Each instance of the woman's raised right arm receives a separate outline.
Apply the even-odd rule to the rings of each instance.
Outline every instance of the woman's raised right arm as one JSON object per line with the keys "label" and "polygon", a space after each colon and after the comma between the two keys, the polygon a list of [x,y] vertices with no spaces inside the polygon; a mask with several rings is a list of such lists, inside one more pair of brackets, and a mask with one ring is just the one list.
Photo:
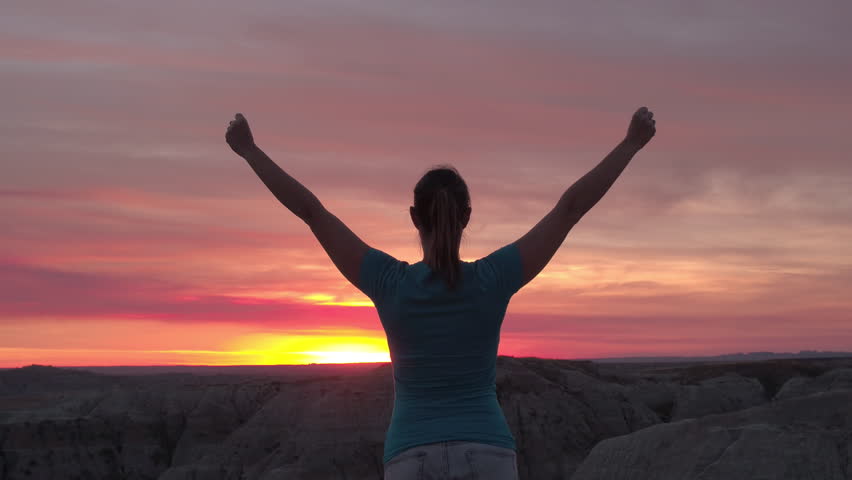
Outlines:
{"label": "woman's raised right arm", "polygon": [[633,114],[626,137],[595,167],[566,190],[554,208],[526,234],[515,242],[520,252],[523,275],[522,285],[526,284],[538,275],[549,262],[572,228],[606,193],[633,157],[656,134],[655,121],[652,113],[645,107],[641,107]]}

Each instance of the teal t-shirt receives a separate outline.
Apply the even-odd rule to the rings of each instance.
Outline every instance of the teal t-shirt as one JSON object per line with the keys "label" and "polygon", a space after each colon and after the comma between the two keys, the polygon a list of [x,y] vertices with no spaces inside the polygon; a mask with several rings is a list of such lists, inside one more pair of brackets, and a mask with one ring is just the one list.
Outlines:
{"label": "teal t-shirt", "polygon": [[420,445],[452,440],[478,442],[515,449],[515,442],[496,397],[496,360],[501,326],[510,298],[521,288],[522,276],[520,252],[513,242],[474,262],[461,262],[461,277],[454,291],[450,291],[445,281],[422,261],[410,265],[376,249],[369,249],[362,261],[358,288],[373,301],[386,334],[392,362],[395,392],[392,417],[385,441],[383,461],[387,462],[405,449]]}

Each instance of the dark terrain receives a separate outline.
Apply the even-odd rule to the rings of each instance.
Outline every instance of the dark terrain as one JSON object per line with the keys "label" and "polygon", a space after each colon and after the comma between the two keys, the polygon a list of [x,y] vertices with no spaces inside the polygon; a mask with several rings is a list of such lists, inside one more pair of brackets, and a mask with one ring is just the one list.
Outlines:
{"label": "dark terrain", "polygon": [[[106,374],[76,369],[35,366],[0,371],[0,480],[19,479],[382,479],[382,441],[391,413],[393,390],[390,364],[292,367],[189,367],[183,372],[149,374],[129,366]],[[784,359],[746,362],[610,363],[575,360],[498,357],[497,394],[519,447],[519,469],[522,479],[624,480],[665,479],[689,480],[788,479],[852,480],[852,358]]]}

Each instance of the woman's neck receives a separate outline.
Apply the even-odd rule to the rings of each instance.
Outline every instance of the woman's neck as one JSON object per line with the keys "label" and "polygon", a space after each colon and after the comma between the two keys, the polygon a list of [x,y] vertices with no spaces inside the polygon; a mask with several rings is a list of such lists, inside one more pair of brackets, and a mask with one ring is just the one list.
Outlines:
{"label": "woman's neck", "polygon": [[423,257],[421,261],[426,264],[433,268],[435,264],[435,260],[432,256],[432,246],[431,239],[424,239],[421,241],[421,245],[423,252]]}

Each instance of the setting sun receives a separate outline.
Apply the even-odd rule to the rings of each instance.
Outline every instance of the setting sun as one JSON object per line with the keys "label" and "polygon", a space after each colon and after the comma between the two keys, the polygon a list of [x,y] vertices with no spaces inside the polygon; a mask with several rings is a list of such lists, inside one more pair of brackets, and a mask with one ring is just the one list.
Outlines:
{"label": "setting sun", "polygon": [[276,365],[285,364],[386,362],[390,362],[386,339],[382,337],[358,336],[294,335],[254,334],[241,337],[230,347],[251,359],[254,364]]}
{"label": "setting sun", "polygon": [[344,351],[329,351],[299,352],[306,355],[315,356],[316,359],[310,363],[362,363],[385,362],[390,362],[390,358],[388,352],[362,352],[348,350]]}

